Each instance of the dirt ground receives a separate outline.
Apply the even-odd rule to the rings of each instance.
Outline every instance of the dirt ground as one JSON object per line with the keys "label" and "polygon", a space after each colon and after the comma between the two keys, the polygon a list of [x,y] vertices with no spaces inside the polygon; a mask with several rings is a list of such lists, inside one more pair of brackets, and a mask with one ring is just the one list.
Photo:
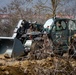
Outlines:
{"label": "dirt ground", "polygon": [[5,58],[3,54],[3,57],[1,54],[0,57],[0,75],[76,75],[76,59],[70,58],[67,53],[62,56],[50,54],[52,53],[51,49],[39,49],[35,51],[35,50],[30,51],[27,56],[23,56],[16,58]]}
{"label": "dirt ground", "polygon": [[13,59],[0,59],[0,75],[76,75],[76,60],[71,58],[72,59],[70,59],[63,57],[47,57],[46,59],[38,60],[25,60],[27,59],[21,60],[19,61],[12,58]]}

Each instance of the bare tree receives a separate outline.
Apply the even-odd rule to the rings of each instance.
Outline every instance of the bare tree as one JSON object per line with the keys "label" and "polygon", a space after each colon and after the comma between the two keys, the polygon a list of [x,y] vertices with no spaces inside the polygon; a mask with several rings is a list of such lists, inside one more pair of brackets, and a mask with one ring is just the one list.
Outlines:
{"label": "bare tree", "polygon": [[42,10],[46,10],[45,11],[50,13],[51,14],[53,15],[51,16],[55,16],[60,8],[64,5],[64,0],[45,0],[45,2],[41,1],[43,0],[38,0],[38,2],[36,6],[36,8],[38,8]]}
{"label": "bare tree", "polygon": [[[7,19],[9,20],[9,24],[4,24],[2,28],[2,24],[1,27],[0,25],[1,29],[4,29],[3,32],[4,33],[7,34],[8,37],[10,33],[11,34],[12,34],[14,29],[15,28],[17,24],[20,19],[25,19],[26,17],[25,13],[26,13],[25,9],[27,8],[25,7],[29,7],[28,6],[31,2],[33,0],[11,0],[10,4],[5,7],[1,7],[0,9],[0,13],[4,14],[8,14],[9,16]],[[3,27],[4,27],[5,28],[3,28]],[[8,33],[8,31],[9,31],[9,32]],[[6,32],[7,33],[5,33],[5,32]]]}
{"label": "bare tree", "polygon": [[52,10],[53,16],[56,16],[56,10],[60,2],[60,0],[51,0],[52,6]]}
{"label": "bare tree", "polygon": [[69,18],[75,18],[76,16],[75,17],[76,12],[76,8],[75,10],[76,4],[76,0],[72,0],[71,2],[71,0],[67,0],[66,3],[68,5],[64,6],[66,7],[64,11],[65,14],[69,16],[71,17]]}

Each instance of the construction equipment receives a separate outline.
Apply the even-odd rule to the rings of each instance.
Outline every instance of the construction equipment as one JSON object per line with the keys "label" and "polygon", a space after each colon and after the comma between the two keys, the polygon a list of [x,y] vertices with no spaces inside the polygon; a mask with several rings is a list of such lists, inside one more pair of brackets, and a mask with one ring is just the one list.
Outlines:
{"label": "construction equipment", "polygon": [[[72,38],[73,39],[76,37],[73,38],[73,37],[76,33],[76,21],[71,19],[63,18],[58,18],[54,17],[56,18],[52,18],[46,21],[44,25],[44,31],[46,31],[49,38],[50,39],[52,40],[52,44],[54,53],[56,53],[60,55],[62,55],[66,52],[67,52],[72,48],[73,49],[73,54],[71,55],[75,55],[76,53],[75,54],[74,52],[76,52],[76,48],[74,44],[76,44],[72,42]],[[57,30],[57,22],[61,22],[60,23],[63,29],[59,30]],[[73,45],[73,47],[70,46]]]}
{"label": "construction equipment", "polygon": [[17,32],[21,26],[21,23],[24,21],[22,20],[21,19],[15,29],[13,34],[12,37],[0,37],[0,55],[2,55],[6,57],[16,57],[21,55],[24,51],[24,47],[20,40],[17,38],[18,33]]}
{"label": "construction equipment", "polygon": [[[20,56],[25,53],[26,55],[30,50],[31,46],[34,40],[38,40],[38,38],[39,40],[38,35],[40,35],[41,32],[38,32],[41,31],[42,29],[41,25],[42,27],[42,25],[35,23],[30,23],[24,20],[20,20],[17,26],[15,27],[12,37],[0,37],[0,54],[2,58],[2,56],[7,57],[16,57]],[[34,31],[30,33],[27,32],[27,30],[30,26],[28,25],[33,24],[34,30],[37,28],[38,31],[36,32],[37,31]]]}
{"label": "construction equipment", "polygon": [[25,52],[29,52],[31,49],[32,51],[31,47],[35,41],[37,41],[41,40],[41,37],[42,33],[38,31],[32,31],[34,32],[27,33],[22,35],[22,39],[24,39],[24,40],[23,44],[25,48]]}
{"label": "construction equipment", "polygon": [[[30,24],[29,28],[26,33],[21,36],[21,37],[23,40],[23,44],[25,48],[25,52],[29,52],[31,49],[31,47],[35,40],[36,41],[42,40],[41,39],[41,35],[42,35],[41,31],[43,30],[43,25],[41,24],[35,23],[37,22],[34,22],[30,23]],[[32,25],[32,31],[30,28]]]}

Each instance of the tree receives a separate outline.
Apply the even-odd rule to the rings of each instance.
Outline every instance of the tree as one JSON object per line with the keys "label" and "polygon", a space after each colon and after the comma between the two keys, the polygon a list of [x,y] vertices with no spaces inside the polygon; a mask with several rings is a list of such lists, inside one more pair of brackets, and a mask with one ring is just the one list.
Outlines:
{"label": "tree", "polygon": [[63,6],[65,2],[65,0],[44,0],[45,2],[42,1],[42,0],[38,0],[38,4],[37,2],[36,7],[42,7],[40,8],[46,12],[50,13],[50,16],[52,13],[52,17],[54,17],[58,14],[56,13],[59,12],[59,11]]}
{"label": "tree", "polygon": [[56,10],[60,2],[60,0],[51,0],[52,6],[52,10],[53,16],[56,16]]}
{"label": "tree", "polygon": [[[9,18],[6,18],[9,20],[9,24],[4,24],[3,22],[3,28],[1,24],[0,28],[3,29],[3,34],[4,32],[6,36],[6,33],[8,37],[9,36],[12,35],[13,31],[17,24],[20,19],[25,19],[26,17],[25,13],[26,13],[25,9],[26,9],[28,5],[33,1],[31,0],[11,0],[10,4],[5,7],[1,7],[0,9],[0,13],[3,14],[8,14],[9,16]],[[9,35],[9,34],[10,34],[11,35]]]}
{"label": "tree", "polygon": [[64,11],[65,14],[69,16],[69,17],[74,19],[76,16],[76,7],[75,9],[76,5],[76,0],[72,0],[71,2],[71,0],[67,0],[66,3],[68,5],[65,6],[66,8]]}

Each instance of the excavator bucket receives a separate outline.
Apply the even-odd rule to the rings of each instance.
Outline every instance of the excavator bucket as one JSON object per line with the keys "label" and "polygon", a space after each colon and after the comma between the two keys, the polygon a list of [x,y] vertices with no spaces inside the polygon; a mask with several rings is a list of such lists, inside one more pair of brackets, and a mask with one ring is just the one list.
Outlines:
{"label": "excavator bucket", "polygon": [[[21,34],[20,31],[22,28],[20,27],[24,27],[21,25],[25,23],[24,22],[23,20],[19,20],[18,24],[17,25],[14,30],[12,37],[0,37],[0,58],[4,56],[5,57],[17,57],[23,54],[24,54],[24,50],[25,50],[24,46],[17,36],[20,34]],[[18,32],[19,30],[19,34]]]}
{"label": "excavator bucket", "polygon": [[16,38],[8,37],[0,37],[0,54],[1,56],[14,57],[20,56],[24,51],[24,48],[21,42],[21,41]]}

